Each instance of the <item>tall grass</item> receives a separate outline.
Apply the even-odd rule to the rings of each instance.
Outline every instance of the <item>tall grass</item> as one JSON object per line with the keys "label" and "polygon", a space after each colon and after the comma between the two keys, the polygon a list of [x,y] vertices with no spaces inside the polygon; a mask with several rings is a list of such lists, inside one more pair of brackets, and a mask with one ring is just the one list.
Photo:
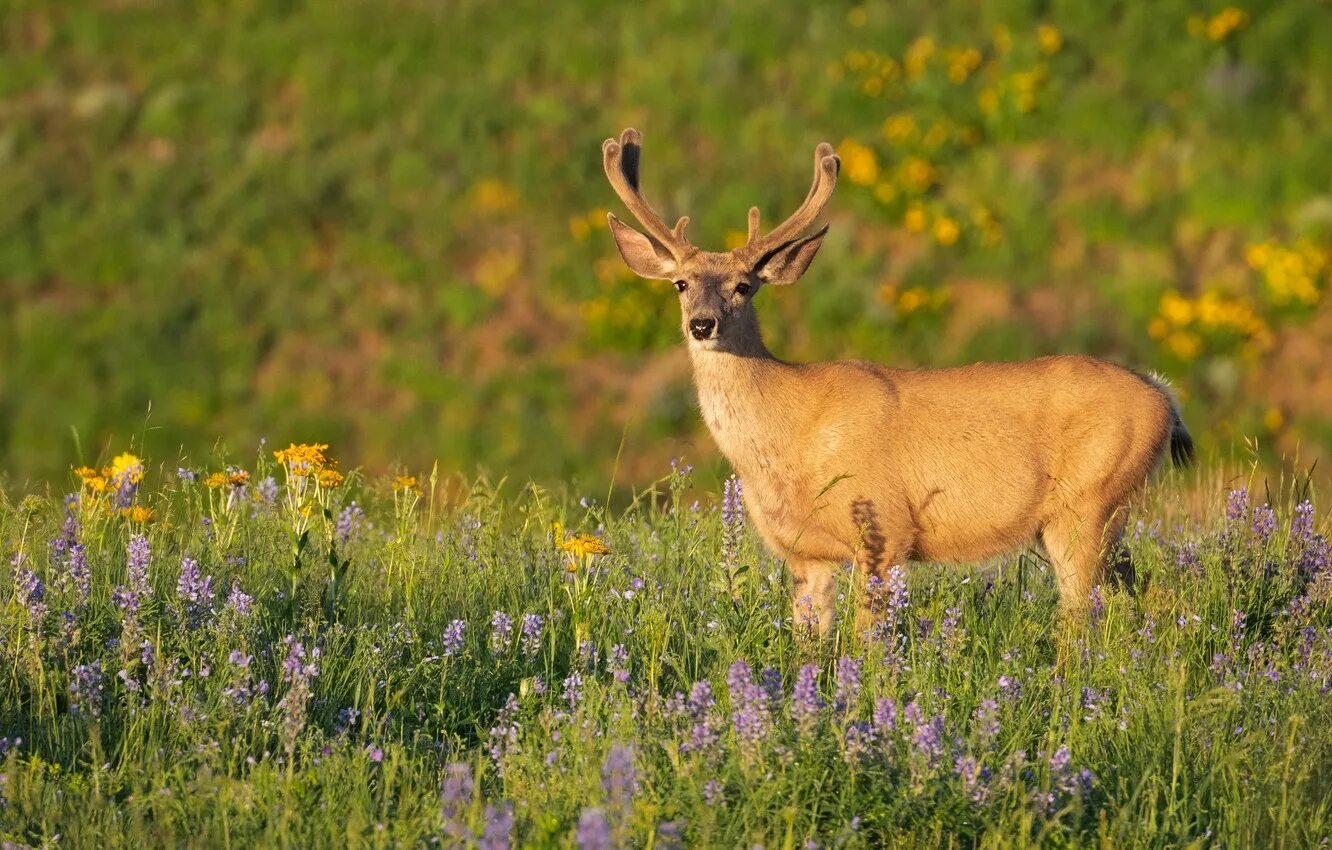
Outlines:
{"label": "tall grass", "polygon": [[[1332,567],[1311,508],[1218,491],[1206,517],[1163,530],[1148,511],[1126,539],[1142,585],[1136,595],[1099,587],[1084,618],[1062,619],[1045,565],[1029,555],[970,568],[909,565],[873,591],[886,625],[862,639],[844,617],[824,641],[792,622],[785,572],[746,529],[743,516],[693,492],[683,464],[621,510],[532,486],[498,488],[481,481],[446,501],[442,482],[317,480],[317,466],[296,469],[289,458],[209,475],[86,470],[76,497],[0,502],[0,544],[14,566],[0,582],[0,839],[33,846],[595,846],[840,847],[919,846],[1308,847],[1327,841],[1332,825],[1325,790],[1332,778]],[[612,553],[596,556],[569,542],[576,531],[604,541]],[[848,578],[840,607],[845,615],[858,592]],[[1173,481],[1155,499],[1169,505]]]}

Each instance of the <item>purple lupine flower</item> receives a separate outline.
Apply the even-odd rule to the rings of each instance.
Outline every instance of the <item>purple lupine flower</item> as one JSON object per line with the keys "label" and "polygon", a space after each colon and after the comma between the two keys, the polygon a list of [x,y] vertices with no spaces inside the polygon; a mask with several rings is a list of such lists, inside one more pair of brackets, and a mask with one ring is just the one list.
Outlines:
{"label": "purple lupine flower", "polygon": [[484,814],[484,823],[482,835],[477,844],[478,850],[507,850],[511,847],[512,835],[515,822],[512,804],[506,802],[496,805],[487,805]]}
{"label": "purple lupine flower", "polygon": [[45,585],[35,573],[23,567],[24,556],[21,551],[13,557],[14,575],[13,579],[16,598],[20,605],[28,613],[28,629],[35,634],[40,634],[47,609],[45,602]]}
{"label": "purple lupine flower", "polygon": [[615,644],[608,653],[607,665],[615,681],[621,684],[627,684],[630,678],[629,655],[625,647],[621,644]]}
{"label": "purple lupine flower", "polygon": [[354,539],[359,537],[365,525],[366,513],[355,500],[342,507],[336,523],[335,532],[340,546],[344,546]]}
{"label": "purple lupine flower", "polygon": [[1271,506],[1266,503],[1254,508],[1252,516],[1252,532],[1260,543],[1265,543],[1275,531],[1277,526],[1277,520],[1275,512]]}
{"label": "purple lupine flower", "polygon": [[1295,507],[1291,525],[1291,540],[1300,545],[1305,545],[1314,535],[1314,507],[1310,500],[1304,499]]}
{"label": "purple lupine flower", "polygon": [[177,472],[178,479],[185,482],[190,483],[197,482],[199,475],[197,471],[183,467],[178,467]]}
{"label": "purple lupine flower", "polygon": [[988,796],[989,792],[989,781],[991,774],[988,768],[978,763],[976,759],[968,754],[955,759],[954,771],[961,781],[964,795],[974,803],[983,804]]}
{"label": "purple lupine flower", "polygon": [[872,720],[875,730],[881,738],[885,738],[895,729],[897,720],[897,704],[892,698],[882,697],[876,700],[872,716]]}
{"label": "purple lupine flower", "polygon": [[880,613],[880,618],[871,631],[871,638],[883,641],[886,645],[890,656],[894,656],[901,642],[901,638],[898,633],[909,603],[909,593],[906,574],[902,565],[894,565],[888,569],[886,580],[880,581],[876,576],[871,579],[871,606]]}
{"label": "purple lupine flower", "polygon": [[1196,541],[1188,540],[1181,545],[1176,556],[1176,566],[1181,570],[1197,575],[1202,575],[1201,557],[1199,547]]}
{"label": "purple lupine flower", "polygon": [[465,631],[465,624],[463,620],[455,619],[445,627],[442,638],[442,653],[445,658],[452,658],[461,653],[464,645]]}
{"label": "purple lupine flower", "polygon": [[490,647],[493,654],[497,655],[505,651],[511,641],[514,627],[514,620],[506,613],[498,610],[493,613],[491,621],[492,630],[490,637]]}
{"label": "purple lupine flower", "polygon": [[1000,731],[999,704],[995,699],[986,699],[980,703],[974,714],[974,726],[978,744],[981,749],[989,749]]}
{"label": "purple lupine flower", "polygon": [[861,661],[847,656],[843,656],[837,660],[835,679],[835,708],[839,713],[848,714],[853,713],[859,698],[861,683]]}
{"label": "purple lupine flower", "polygon": [[1243,521],[1248,513],[1248,494],[1246,489],[1233,489],[1227,494],[1226,519],[1231,523],[1238,523]]}
{"label": "purple lupine flower", "polygon": [[524,655],[530,658],[535,656],[539,652],[544,632],[544,620],[539,614],[527,613],[522,616],[521,623],[521,650]]}
{"label": "purple lupine flower", "polygon": [[689,740],[683,744],[682,749],[687,752],[710,752],[719,739],[719,733],[714,722],[712,711],[715,704],[711,683],[707,680],[701,680],[693,684],[686,706],[687,712],[693,724]]}
{"label": "purple lupine flower", "polygon": [[771,724],[766,693],[754,682],[751,668],[744,660],[738,660],[732,664],[728,671],[727,680],[732,710],[731,718],[732,726],[738,740],[742,758],[752,760],[758,757],[762,745],[768,734]]}
{"label": "purple lupine flower", "polygon": [[502,775],[504,758],[509,754],[517,752],[520,726],[517,720],[519,705],[516,695],[510,693],[505,704],[497,715],[495,725],[489,731],[490,740],[489,751],[493,761]]}
{"label": "purple lupine flower", "polygon": [[1084,720],[1089,721],[1100,715],[1104,703],[1109,694],[1090,687],[1084,686],[1081,690],[1081,707],[1085,713]]}
{"label": "purple lupine flower", "polygon": [[114,602],[124,611],[126,624],[137,623],[137,615],[142,604],[153,595],[152,589],[148,582],[148,571],[151,555],[149,544],[145,536],[135,534],[130,540],[127,546],[127,583],[117,587],[112,596]]}
{"label": "purple lupine flower", "polygon": [[445,765],[441,794],[442,809],[445,834],[456,841],[465,842],[470,836],[469,831],[462,821],[473,802],[475,790],[475,783],[471,766],[463,762],[455,762]]}
{"label": "purple lupine flower", "polygon": [[944,724],[942,716],[936,715],[927,720],[924,719],[923,711],[917,702],[913,700],[904,710],[904,719],[913,728],[912,741],[913,751],[926,763],[931,770],[937,765],[944,752]]}
{"label": "purple lupine flower", "polygon": [[583,678],[580,671],[574,670],[563,682],[563,688],[562,695],[568,704],[571,712],[576,711],[581,703],[583,694]]}
{"label": "purple lupine flower", "polygon": [[814,664],[806,664],[798,670],[793,690],[790,708],[790,714],[800,738],[809,739],[815,731],[822,705],[818,692],[818,667]]}
{"label": "purple lupine flower", "polygon": [[705,802],[710,805],[724,805],[724,789],[722,783],[718,780],[712,779],[704,784],[702,792]]}
{"label": "purple lupine flower", "polygon": [[176,594],[182,603],[185,619],[190,628],[196,628],[206,622],[211,612],[211,604],[214,597],[213,581],[211,576],[202,576],[197,560],[186,557],[182,559]]}
{"label": "purple lupine flower", "polygon": [[743,486],[739,479],[733,475],[725,482],[721,512],[723,535],[723,562],[728,568],[734,565],[744,524],[742,496]]}
{"label": "purple lupine flower", "polygon": [[610,748],[603,762],[601,773],[602,787],[610,804],[623,814],[632,807],[633,799],[639,789],[635,760],[634,748],[630,745],[616,743]]}
{"label": "purple lupine flower", "polygon": [[1066,794],[1081,794],[1089,790],[1095,778],[1091,771],[1086,769],[1074,773],[1071,764],[1071,754],[1067,745],[1062,745],[1049,759],[1049,767],[1052,787]]}
{"label": "purple lupine flower", "polygon": [[877,737],[874,727],[869,723],[858,721],[847,724],[845,735],[844,760],[853,765],[864,760],[873,750]]}
{"label": "purple lupine flower", "polygon": [[253,598],[242,590],[239,581],[234,578],[225,605],[227,611],[238,618],[246,618],[252,613]]}
{"label": "purple lupine flower", "polygon": [[1015,702],[1020,698],[1022,687],[1020,681],[1007,675],[1001,675],[998,679],[997,684],[1000,695],[1006,700],[1010,702]]}
{"label": "purple lupine flower", "polygon": [[1096,626],[1103,618],[1106,610],[1105,601],[1102,589],[1100,585],[1096,585],[1091,588],[1089,595],[1089,617],[1092,627]]}
{"label": "purple lupine flower", "polygon": [[102,666],[99,660],[73,668],[69,685],[70,699],[70,708],[72,713],[95,718],[100,716],[102,706],[103,676]]}
{"label": "purple lupine flower", "polygon": [[662,850],[681,850],[685,847],[682,826],[678,821],[665,821],[657,826],[655,843],[653,847],[658,847]]}
{"label": "purple lupine flower", "polygon": [[297,737],[305,725],[308,704],[312,691],[311,682],[318,674],[317,660],[321,652],[317,646],[308,651],[294,635],[289,634],[282,639],[288,653],[282,665],[281,680],[287,687],[287,693],[278,705],[283,711],[282,737],[288,760],[293,757]]}
{"label": "purple lupine flower", "polygon": [[760,687],[767,700],[768,707],[770,712],[779,710],[783,695],[782,677],[780,671],[772,666],[765,666],[760,675],[759,679]]}
{"label": "purple lupine flower", "polygon": [[962,612],[960,608],[953,606],[947,608],[939,627],[939,638],[942,656],[946,664],[955,655],[961,642],[965,636],[965,632],[960,625]]}
{"label": "purple lupine flower", "polygon": [[574,840],[579,850],[611,850],[612,844],[610,825],[606,817],[604,810],[599,807],[587,807],[582,810],[574,835]]}
{"label": "purple lupine flower", "polygon": [[576,653],[578,663],[584,670],[591,671],[595,671],[598,665],[599,659],[599,653],[594,643],[589,640],[579,641],[577,646]]}

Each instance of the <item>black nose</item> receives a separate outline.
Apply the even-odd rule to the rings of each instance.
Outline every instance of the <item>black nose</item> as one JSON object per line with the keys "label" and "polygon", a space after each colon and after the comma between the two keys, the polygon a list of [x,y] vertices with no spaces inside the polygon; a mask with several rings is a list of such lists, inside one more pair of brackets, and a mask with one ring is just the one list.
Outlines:
{"label": "black nose", "polygon": [[712,336],[717,324],[715,319],[711,318],[698,318],[690,321],[689,326],[691,334],[696,340],[704,340],[708,339]]}

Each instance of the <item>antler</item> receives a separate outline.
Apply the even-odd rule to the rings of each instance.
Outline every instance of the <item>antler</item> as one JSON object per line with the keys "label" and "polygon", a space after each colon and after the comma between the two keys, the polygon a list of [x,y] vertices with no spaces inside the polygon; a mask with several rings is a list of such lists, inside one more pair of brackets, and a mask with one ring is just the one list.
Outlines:
{"label": "antler", "polygon": [[603,144],[603,158],[605,171],[612,186],[620,198],[646,230],[648,236],[678,257],[692,248],[683,233],[689,222],[688,216],[681,217],[673,229],[668,227],[663,220],[644,199],[639,189],[639,164],[641,156],[642,135],[638,130],[631,128],[624,130],[618,143],[613,139],[607,139]]}
{"label": "antler", "polygon": [[756,258],[762,256],[775,247],[797,236],[815,221],[830,198],[835,187],[840,168],[840,158],[836,156],[831,145],[825,142],[817,146],[814,153],[814,173],[811,187],[804,201],[795,213],[765,236],[759,236],[760,213],[758,207],[751,207],[748,216],[748,240],[743,250],[750,256]]}

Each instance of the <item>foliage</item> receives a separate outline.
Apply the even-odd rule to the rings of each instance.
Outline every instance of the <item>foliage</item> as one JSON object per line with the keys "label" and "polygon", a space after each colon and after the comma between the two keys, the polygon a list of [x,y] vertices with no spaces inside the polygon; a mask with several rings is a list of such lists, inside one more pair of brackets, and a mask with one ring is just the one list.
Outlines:
{"label": "foliage", "polygon": [[[336,477],[327,445],[305,444],[263,454],[247,468],[183,469],[161,481],[138,456],[119,454],[106,491],[79,469],[70,498],[0,501],[0,545],[13,566],[0,581],[0,840],[38,846],[604,846],[1317,846],[1331,831],[1324,790],[1332,779],[1332,549],[1305,493],[1283,496],[1280,512],[1236,489],[1202,521],[1168,531],[1139,520],[1127,542],[1141,582],[1137,595],[1096,587],[1084,614],[1061,620],[1044,563],[1024,557],[972,568],[895,568],[882,586],[844,588],[839,626],[822,642],[792,620],[786,575],[746,528],[738,482],[728,483],[722,502],[690,500],[690,468],[680,463],[620,512],[528,485],[514,495],[480,482],[452,497],[439,479]],[[847,617],[859,592],[877,593],[882,627],[862,640]],[[1168,509],[1177,479],[1152,499]]]}
{"label": "foliage", "polygon": [[1332,175],[1332,20],[1317,0],[1243,5],[943,2],[796,4],[719,0],[640,4],[510,2],[170,3],[20,2],[0,23],[0,466],[19,480],[56,480],[71,451],[91,465],[104,445],[137,436],[155,455],[206,450],[203,434],[228,433],[241,444],[310,431],[327,434],[374,466],[439,457],[446,470],[486,467],[541,481],[607,481],[623,435],[619,479],[643,485],[682,444],[699,443],[671,290],[631,279],[603,229],[612,196],[600,171],[599,142],[629,124],[646,131],[646,192],[669,215],[689,212],[699,242],[721,248],[742,234],[746,206],[759,204],[768,223],[791,211],[805,187],[808,152],[823,138],[837,145],[846,163],[828,243],[802,287],[759,297],[774,350],[795,360],[854,355],[913,367],[1084,350],[1175,378],[1205,450],[1246,432],[1283,453],[1332,446],[1332,391],[1319,369],[1332,347],[1328,257]]}

